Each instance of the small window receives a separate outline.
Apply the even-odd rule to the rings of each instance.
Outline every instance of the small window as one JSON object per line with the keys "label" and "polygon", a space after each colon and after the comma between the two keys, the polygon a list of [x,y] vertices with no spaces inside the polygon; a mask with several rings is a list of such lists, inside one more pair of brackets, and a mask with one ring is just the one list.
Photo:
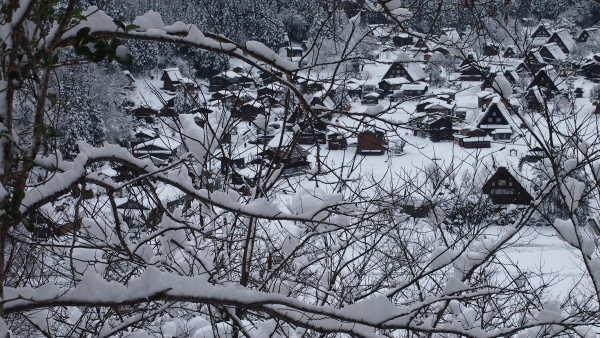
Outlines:
{"label": "small window", "polygon": [[500,122],[503,120],[499,117],[497,117],[496,120],[496,122]]}

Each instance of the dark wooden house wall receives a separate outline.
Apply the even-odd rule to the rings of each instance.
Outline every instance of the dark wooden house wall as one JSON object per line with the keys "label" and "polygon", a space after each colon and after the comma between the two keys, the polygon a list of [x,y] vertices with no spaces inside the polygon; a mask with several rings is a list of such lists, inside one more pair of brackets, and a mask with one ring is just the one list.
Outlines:
{"label": "dark wooden house wall", "polygon": [[385,151],[385,143],[384,136],[381,134],[370,132],[363,132],[358,135],[358,139],[357,152],[360,154],[383,154]]}
{"label": "dark wooden house wall", "polygon": [[514,204],[527,205],[531,203],[532,199],[531,195],[527,191],[510,173],[506,168],[500,167],[484,185],[482,189],[483,193],[489,195],[494,204]]}

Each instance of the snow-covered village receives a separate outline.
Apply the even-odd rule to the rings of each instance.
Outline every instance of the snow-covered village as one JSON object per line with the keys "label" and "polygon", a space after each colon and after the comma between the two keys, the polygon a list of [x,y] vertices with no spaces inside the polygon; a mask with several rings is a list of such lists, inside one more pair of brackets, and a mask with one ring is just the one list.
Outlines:
{"label": "snow-covered village", "polygon": [[600,330],[600,2],[590,0],[410,0],[222,0],[169,1],[2,0],[0,22],[0,337],[310,338],[315,337],[596,337]]}

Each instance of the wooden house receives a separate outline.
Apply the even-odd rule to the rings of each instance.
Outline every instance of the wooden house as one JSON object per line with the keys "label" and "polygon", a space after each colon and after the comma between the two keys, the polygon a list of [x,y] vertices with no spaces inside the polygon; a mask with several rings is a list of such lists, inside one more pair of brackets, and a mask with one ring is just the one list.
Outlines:
{"label": "wooden house", "polygon": [[398,77],[396,78],[389,78],[382,80],[379,84],[379,88],[383,90],[385,92],[390,92],[400,90],[402,85],[412,82],[406,78],[402,77]]}
{"label": "wooden house", "polygon": [[450,116],[454,114],[454,110],[455,104],[450,104],[440,100],[437,102],[433,102],[428,105],[424,108],[426,113],[431,114],[437,113],[445,115]]}
{"label": "wooden house", "polygon": [[161,77],[161,81],[163,81],[163,89],[170,91],[176,91],[182,88],[187,91],[192,91],[197,87],[193,80],[183,76],[178,68],[169,68],[163,70],[163,73]]}
{"label": "wooden house", "polygon": [[342,134],[338,133],[333,133],[328,135],[328,149],[331,150],[343,150],[347,149],[348,144],[347,140]]}
{"label": "wooden house", "polygon": [[504,129],[498,128],[500,129],[496,129],[491,132],[490,133],[494,141],[510,141],[512,137],[513,133],[513,132],[510,128]]}
{"label": "wooden house", "polygon": [[259,101],[254,100],[249,102],[243,103],[238,107],[233,108],[231,112],[232,118],[237,118],[250,121],[254,120],[259,114],[265,114],[265,106]]}
{"label": "wooden house", "polygon": [[[394,30],[393,25],[383,24],[373,24],[367,26],[368,34],[379,41],[380,43],[385,44],[392,38],[392,34]],[[382,12],[377,14],[383,14]],[[373,11],[369,13],[374,13]],[[361,16],[365,14],[363,13]]]}
{"label": "wooden house", "polygon": [[229,70],[218,74],[214,76],[209,79],[209,92],[217,92],[223,90],[231,90],[229,91],[238,90],[241,86],[246,88],[251,86],[254,84],[254,80],[250,76],[242,75],[238,73],[231,70]]}
{"label": "wooden house", "polygon": [[493,175],[487,180],[482,189],[483,193],[490,196],[491,199],[494,204],[499,204],[504,205],[508,204],[529,205],[533,199],[531,195],[528,191],[510,172],[506,167],[499,167]]}
{"label": "wooden house", "polygon": [[[149,158],[153,159],[167,160],[171,158],[177,152],[181,145],[181,143],[177,141],[170,138],[164,137],[159,137],[137,144],[132,149],[132,153],[135,157],[140,158]],[[160,164],[167,164],[161,161]]]}
{"label": "wooden house", "polygon": [[564,52],[557,43],[549,43],[543,45],[538,51],[545,63],[552,64],[558,64],[564,61],[567,57]]}
{"label": "wooden house", "polygon": [[524,97],[524,99],[528,109],[536,111],[541,111],[545,105],[545,101],[544,97],[545,95],[546,89],[541,89],[537,86],[535,86],[529,89],[528,89]]}
{"label": "wooden house", "polygon": [[428,138],[433,142],[437,142],[445,140],[453,140],[452,122],[452,118],[442,114],[429,114],[424,116],[417,118],[416,124],[415,135],[424,138]]}
{"label": "wooden house", "polygon": [[226,175],[230,172],[235,172],[238,170],[243,169],[245,165],[245,161],[244,158],[235,158],[221,157],[220,159],[221,163],[221,167],[220,172],[225,175]]}
{"label": "wooden house", "polygon": [[505,70],[503,73],[504,77],[513,85],[517,84],[520,80],[520,76],[518,74],[515,70]]}
{"label": "wooden house", "polygon": [[232,71],[225,71],[227,72],[220,73],[214,76],[209,79],[209,92],[217,92],[229,89],[231,90],[235,89],[233,87],[237,84],[240,76],[236,73]]}
{"label": "wooden house", "polygon": [[555,70],[551,67],[544,67],[537,72],[535,76],[532,80],[528,87],[528,89],[536,86],[545,88],[551,92],[558,92],[562,89],[564,89],[565,84],[563,79],[559,77]]}
{"label": "wooden house", "polygon": [[485,90],[483,90],[476,93],[474,94],[477,98],[478,102],[478,107],[481,108],[490,104],[495,96],[496,96],[493,92]]}
{"label": "wooden house", "polygon": [[313,93],[317,92],[324,91],[325,88],[322,82],[312,81],[314,80],[308,80],[303,87],[303,92],[308,93]]}
{"label": "wooden house", "polygon": [[421,101],[417,104],[416,108],[416,112],[425,112],[429,114],[440,113],[446,115],[452,115],[454,110],[454,104],[450,104],[445,101],[438,98],[429,98]]}
{"label": "wooden house", "polygon": [[382,79],[383,80],[391,78],[405,78],[412,82],[424,80],[427,76],[423,68],[408,56],[404,53],[398,56],[397,60],[392,63],[384,75]]}
{"label": "wooden house", "polygon": [[500,51],[500,46],[497,44],[491,43],[487,43],[483,46],[482,50],[482,54],[485,56],[494,56],[499,55]]}
{"label": "wooden house", "polygon": [[257,96],[260,97],[270,97],[275,98],[281,96],[285,91],[285,87],[282,85],[278,83],[271,83],[269,84],[261,87],[257,89]]}
{"label": "wooden house", "polygon": [[523,71],[526,72],[530,70],[533,72],[536,72],[543,68],[547,66],[547,63],[543,56],[540,54],[539,49],[535,49],[530,51],[527,55],[526,62],[524,62],[517,67],[517,72]]}
{"label": "wooden house", "polygon": [[473,127],[481,129],[485,131],[489,134],[495,130],[500,129],[517,129],[505,105],[499,96],[495,96],[490,104],[482,109],[482,111],[472,112],[471,116],[466,121]]}
{"label": "wooden house", "polygon": [[581,66],[580,71],[586,78],[591,79],[596,79],[600,78],[600,56],[598,56],[599,61],[594,58],[595,59],[588,60]]}
{"label": "wooden house", "polygon": [[327,138],[325,133],[324,132],[312,129],[306,129],[299,135],[298,144],[305,145],[326,144],[327,142]]}
{"label": "wooden house", "polygon": [[365,95],[364,96],[362,100],[362,104],[367,105],[372,105],[370,106],[377,105],[379,102],[380,94],[375,92],[372,92]]}
{"label": "wooden house", "polygon": [[298,46],[289,46],[285,47],[285,52],[287,57],[290,58],[299,58],[303,56],[304,52],[305,52],[303,47],[300,45],[296,45]]}
{"label": "wooden house", "polygon": [[445,88],[441,89],[435,90],[436,98],[446,101],[448,103],[450,103],[455,100],[456,94],[456,90],[455,90],[448,88]]}
{"label": "wooden house", "polygon": [[360,81],[353,79],[349,79],[351,80],[346,81],[345,86],[346,93],[352,98],[360,97],[362,93],[362,85],[358,82]]}
{"label": "wooden house", "polygon": [[516,47],[517,46],[511,45],[510,45],[506,47],[502,53],[502,57],[507,58],[514,58],[519,57],[520,53],[521,54]]}
{"label": "wooden house", "polygon": [[384,133],[380,131],[364,131],[359,133],[357,137],[358,141],[357,148],[357,154],[364,155],[382,155],[385,153],[386,147],[385,149],[386,144],[385,137]]}
{"label": "wooden house", "polygon": [[486,77],[489,72],[489,68],[485,67],[479,67],[474,63],[469,63],[459,68],[458,72],[461,73],[459,77],[461,81],[482,81]]}
{"label": "wooden house", "polygon": [[428,85],[423,83],[413,83],[409,84],[405,84],[401,86],[401,92],[406,96],[420,96],[425,95],[428,89]]}
{"label": "wooden house", "polygon": [[528,65],[527,62],[523,61],[522,61],[518,63],[518,64],[515,68],[515,72],[520,75],[528,74],[530,70]]}
{"label": "wooden house", "polygon": [[158,137],[158,133],[154,130],[146,128],[138,128],[134,130],[133,137],[131,144],[133,146],[144,142],[149,141]]}
{"label": "wooden house", "polygon": [[595,27],[590,27],[592,28],[585,29],[579,33],[578,37],[577,35],[576,42],[584,43],[588,41],[589,38],[593,35],[597,34],[599,29]]}
{"label": "wooden house", "polygon": [[158,110],[148,107],[141,106],[141,107],[136,108],[131,111],[132,116],[137,119],[142,119],[146,121],[148,123],[154,123],[154,118],[159,114]]}
{"label": "wooden house", "polygon": [[406,99],[406,98],[401,91],[397,91],[388,96],[389,101],[392,103],[396,102],[400,102]]}
{"label": "wooden house", "polygon": [[281,78],[283,76],[282,72],[274,70],[271,69],[269,72],[259,72],[259,78],[263,85],[264,86],[276,82],[277,78]]}
{"label": "wooden house", "polygon": [[413,37],[407,33],[400,33],[392,37],[393,44],[397,47],[401,47],[411,45],[413,44]]}
{"label": "wooden house", "polygon": [[550,37],[547,41],[547,43],[556,43],[561,50],[564,54],[568,54],[576,47],[576,43],[570,33],[567,29],[562,29],[560,30],[554,31]]}
{"label": "wooden house", "polygon": [[284,175],[290,175],[308,170],[311,168],[311,164],[308,160],[308,156],[310,152],[306,150],[299,145],[294,146],[270,147],[270,148],[260,153],[259,156],[261,160],[266,160],[277,167],[282,167]]}
{"label": "wooden house", "polygon": [[466,149],[470,149],[489,148],[491,147],[491,142],[492,138],[488,136],[478,137],[456,137],[455,135],[455,139],[457,139],[460,146]]}
{"label": "wooden house", "polygon": [[539,24],[536,28],[531,35],[531,38],[538,38],[540,37],[545,38],[549,38],[551,35],[545,25],[541,24]]}

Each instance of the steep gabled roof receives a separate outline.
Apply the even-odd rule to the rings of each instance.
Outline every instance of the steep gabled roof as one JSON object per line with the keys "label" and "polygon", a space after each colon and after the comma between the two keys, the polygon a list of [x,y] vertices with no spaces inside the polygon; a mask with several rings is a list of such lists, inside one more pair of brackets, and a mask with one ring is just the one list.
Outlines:
{"label": "steep gabled roof", "polygon": [[531,47],[533,48],[540,47],[547,43],[547,42],[549,38],[547,37],[536,37],[531,40]]}
{"label": "steep gabled roof", "polygon": [[[492,199],[501,204],[529,204],[533,199],[531,194],[528,190],[515,176],[507,167],[499,167],[496,171],[485,183],[482,188],[484,194],[492,195]],[[494,188],[498,188],[502,190],[512,190],[513,194],[506,194],[505,192],[498,194],[494,194]],[[504,184],[499,185],[498,183],[503,181]]]}
{"label": "steep gabled roof", "polygon": [[518,130],[518,127],[504,104],[501,100],[500,96],[496,95],[493,99],[491,103],[485,109],[481,111],[473,111],[466,117],[465,121],[472,126],[478,128],[484,124],[484,118],[493,110],[499,112],[504,119],[508,122],[508,127],[514,130]]}
{"label": "steep gabled roof", "polygon": [[[565,88],[565,82],[563,78],[559,76],[555,69],[551,66],[545,66],[537,72],[535,76],[532,80],[527,89],[537,86],[543,86],[549,89],[554,90],[560,90]],[[547,85],[545,85],[542,80],[545,79],[551,82]]]}
{"label": "steep gabled roof", "polygon": [[557,43],[549,43],[541,47],[540,52],[545,49],[551,56],[552,60],[554,60],[561,61],[566,59],[567,57],[566,55],[558,45]]}
{"label": "steep gabled roof", "polygon": [[540,23],[531,35],[532,38],[541,37],[546,37],[546,38],[550,36],[550,34],[548,31],[548,30],[545,25],[541,24]]}
{"label": "steep gabled roof", "polygon": [[563,43],[570,53],[576,45],[576,43],[570,33],[567,29],[562,29],[557,31],[556,31],[552,34],[551,39],[555,36],[559,38]]}
{"label": "steep gabled roof", "polygon": [[179,68],[166,68],[168,69],[164,69],[163,76],[162,74],[161,80],[165,81],[165,77],[169,79],[170,81],[175,82],[186,83],[190,83],[194,82],[192,80],[188,78],[183,76],[180,71]]}
{"label": "steep gabled roof", "polygon": [[181,143],[171,138],[163,137],[159,137],[139,144],[134,147],[133,152],[146,152],[149,148],[152,153],[171,153],[181,145]]}
{"label": "steep gabled roof", "polygon": [[425,79],[427,75],[421,66],[416,63],[409,63],[404,65],[407,72],[414,82],[415,81],[419,81]]}

